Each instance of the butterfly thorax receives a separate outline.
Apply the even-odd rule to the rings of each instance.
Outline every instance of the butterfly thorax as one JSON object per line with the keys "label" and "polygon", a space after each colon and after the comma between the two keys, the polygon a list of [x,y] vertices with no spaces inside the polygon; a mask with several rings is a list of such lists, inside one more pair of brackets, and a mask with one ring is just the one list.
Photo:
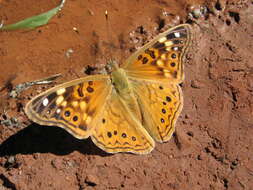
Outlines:
{"label": "butterfly thorax", "polygon": [[117,68],[116,70],[111,73],[111,80],[114,87],[117,93],[122,97],[124,97],[126,95],[130,96],[129,95],[131,92],[131,87],[126,74],[125,70],[121,68]]}
{"label": "butterfly thorax", "polygon": [[120,96],[124,96],[126,94],[130,95],[129,94],[131,90],[130,89],[130,84],[128,80],[128,78],[124,69],[120,68],[118,64],[115,60],[110,60],[108,63],[107,68],[109,75],[110,73],[111,81],[116,91]]}

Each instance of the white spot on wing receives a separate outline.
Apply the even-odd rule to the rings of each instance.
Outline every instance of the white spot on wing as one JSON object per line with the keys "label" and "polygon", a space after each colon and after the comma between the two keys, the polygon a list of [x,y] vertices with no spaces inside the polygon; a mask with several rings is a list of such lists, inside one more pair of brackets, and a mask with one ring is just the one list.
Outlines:
{"label": "white spot on wing", "polygon": [[74,101],[71,103],[73,107],[77,107],[78,106],[78,102],[76,101]]}
{"label": "white spot on wing", "polygon": [[63,101],[61,104],[61,106],[66,107],[67,105],[67,101]]}
{"label": "white spot on wing", "polygon": [[161,37],[158,41],[161,43],[165,42],[167,39],[166,37]]}
{"label": "white spot on wing", "polygon": [[178,49],[178,47],[173,47],[173,50],[177,51]]}
{"label": "white spot on wing", "polygon": [[161,59],[164,60],[168,59],[166,58],[166,54],[165,53],[161,55]]}
{"label": "white spot on wing", "polygon": [[62,110],[58,108],[56,111],[56,112],[58,115],[61,111]]}
{"label": "white spot on wing", "polygon": [[180,33],[178,32],[176,32],[174,33],[175,37],[179,38],[180,37]]}
{"label": "white spot on wing", "polygon": [[83,116],[83,120],[86,120],[88,116],[87,113],[84,113]]}
{"label": "white spot on wing", "polygon": [[57,90],[57,95],[63,95],[61,94],[65,93],[66,89],[64,88],[60,88],[62,89]]}
{"label": "white spot on wing", "polygon": [[83,112],[85,110],[87,105],[86,102],[82,101],[80,103],[80,107]]}
{"label": "white spot on wing", "polygon": [[42,106],[47,106],[49,102],[48,98],[45,98],[42,103],[44,105]]}
{"label": "white spot on wing", "polygon": [[61,104],[64,99],[64,97],[63,96],[59,96],[56,100],[56,104],[58,105]]}
{"label": "white spot on wing", "polygon": [[89,116],[88,116],[85,121],[87,125],[88,124],[90,123],[92,118]]}
{"label": "white spot on wing", "polygon": [[156,62],[158,66],[163,66],[164,65],[163,61],[159,59],[160,60],[156,60],[158,61]]}
{"label": "white spot on wing", "polygon": [[166,47],[173,45],[173,42],[171,41],[167,41],[164,43]]}

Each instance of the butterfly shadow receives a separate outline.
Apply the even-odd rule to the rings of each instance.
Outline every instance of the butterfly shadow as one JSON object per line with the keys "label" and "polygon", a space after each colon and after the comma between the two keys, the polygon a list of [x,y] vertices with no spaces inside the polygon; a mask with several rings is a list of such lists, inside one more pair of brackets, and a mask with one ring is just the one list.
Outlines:
{"label": "butterfly shadow", "polygon": [[0,157],[10,155],[22,154],[45,153],[52,153],[56,155],[66,155],[76,150],[83,154],[87,155],[91,155],[110,156],[111,154],[106,153],[94,145],[90,139],[86,139],[80,140],[75,138],[64,130],[58,127],[46,126],[42,126],[34,123],[23,129],[11,136],[3,142],[0,146]]}

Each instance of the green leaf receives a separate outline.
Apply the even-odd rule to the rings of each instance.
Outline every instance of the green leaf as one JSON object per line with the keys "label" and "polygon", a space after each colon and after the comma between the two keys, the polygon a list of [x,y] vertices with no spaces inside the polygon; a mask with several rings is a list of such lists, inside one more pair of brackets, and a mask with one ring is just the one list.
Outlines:
{"label": "green leaf", "polygon": [[0,25],[0,30],[9,30],[26,29],[33,29],[40,26],[47,24],[50,19],[59,11],[60,11],[63,6],[65,2],[65,0],[62,0],[60,5],[55,8],[50,10],[47,12],[34,16],[27,18],[16,23],[3,26],[1,27]]}

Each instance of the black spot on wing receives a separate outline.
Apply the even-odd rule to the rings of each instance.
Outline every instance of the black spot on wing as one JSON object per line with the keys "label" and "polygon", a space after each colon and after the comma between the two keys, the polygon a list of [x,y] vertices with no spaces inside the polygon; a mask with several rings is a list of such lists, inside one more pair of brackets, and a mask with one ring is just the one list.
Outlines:
{"label": "black spot on wing", "polygon": [[142,64],[146,64],[148,62],[148,58],[144,57],[142,60]]}
{"label": "black spot on wing", "polygon": [[80,84],[78,89],[77,92],[78,90],[78,94],[80,97],[84,97],[83,90],[83,84]]}
{"label": "black spot on wing", "polygon": [[56,105],[55,101],[49,105],[48,109],[50,110],[54,110],[56,107]]}
{"label": "black spot on wing", "polygon": [[55,93],[51,93],[51,94],[47,96],[47,98],[49,101],[50,102],[54,100],[56,98],[57,94]]}
{"label": "black spot on wing", "polygon": [[152,46],[156,49],[160,49],[165,48],[165,44],[163,43],[157,42]]}
{"label": "black spot on wing", "polygon": [[170,33],[165,37],[169,40],[174,39],[175,38],[174,33]]}
{"label": "black spot on wing", "polygon": [[185,33],[180,33],[180,38],[187,38],[187,34]]}
{"label": "black spot on wing", "polygon": [[111,132],[107,132],[107,135],[110,139],[112,137],[112,133]]}
{"label": "black spot on wing", "polygon": [[73,119],[74,122],[78,120],[78,116],[74,116]]}
{"label": "black spot on wing", "polygon": [[64,114],[67,118],[68,117],[71,115],[70,110],[69,112],[68,110],[64,112]]}
{"label": "black spot on wing", "polygon": [[94,92],[94,89],[92,87],[88,86],[86,90],[90,93]]}
{"label": "black spot on wing", "polygon": [[174,39],[173,44],[182,44],[184,42],[181,40],[175,40]]}
{"label": "black spot on wing", "polygon": [[87,126],[85,125],[80,125],[79,128],[85,131],[87,130]]}
{"label": "black spot on wing", "polygon": [[151,58],[155,59],[156,58],[155,55],[154,51],[153,51],[149,49],[145,50],[145,53],[149,55],[150,55]]}
{"label": "black spot on wing", "polygon": [[[56,97],[57,95],[56,93],[53,93],[49,94],[50,95],[43,97],[44,96],[40,96],[34,100],[32,104],[33,106],[33,108],[36,112],[41,113],[42,113],[44,109],[52,104],[55,104],[53,103],[52,103]],[[43,100],[45,99],[48,99],[48,105],[44,106],[43,104]]]}

